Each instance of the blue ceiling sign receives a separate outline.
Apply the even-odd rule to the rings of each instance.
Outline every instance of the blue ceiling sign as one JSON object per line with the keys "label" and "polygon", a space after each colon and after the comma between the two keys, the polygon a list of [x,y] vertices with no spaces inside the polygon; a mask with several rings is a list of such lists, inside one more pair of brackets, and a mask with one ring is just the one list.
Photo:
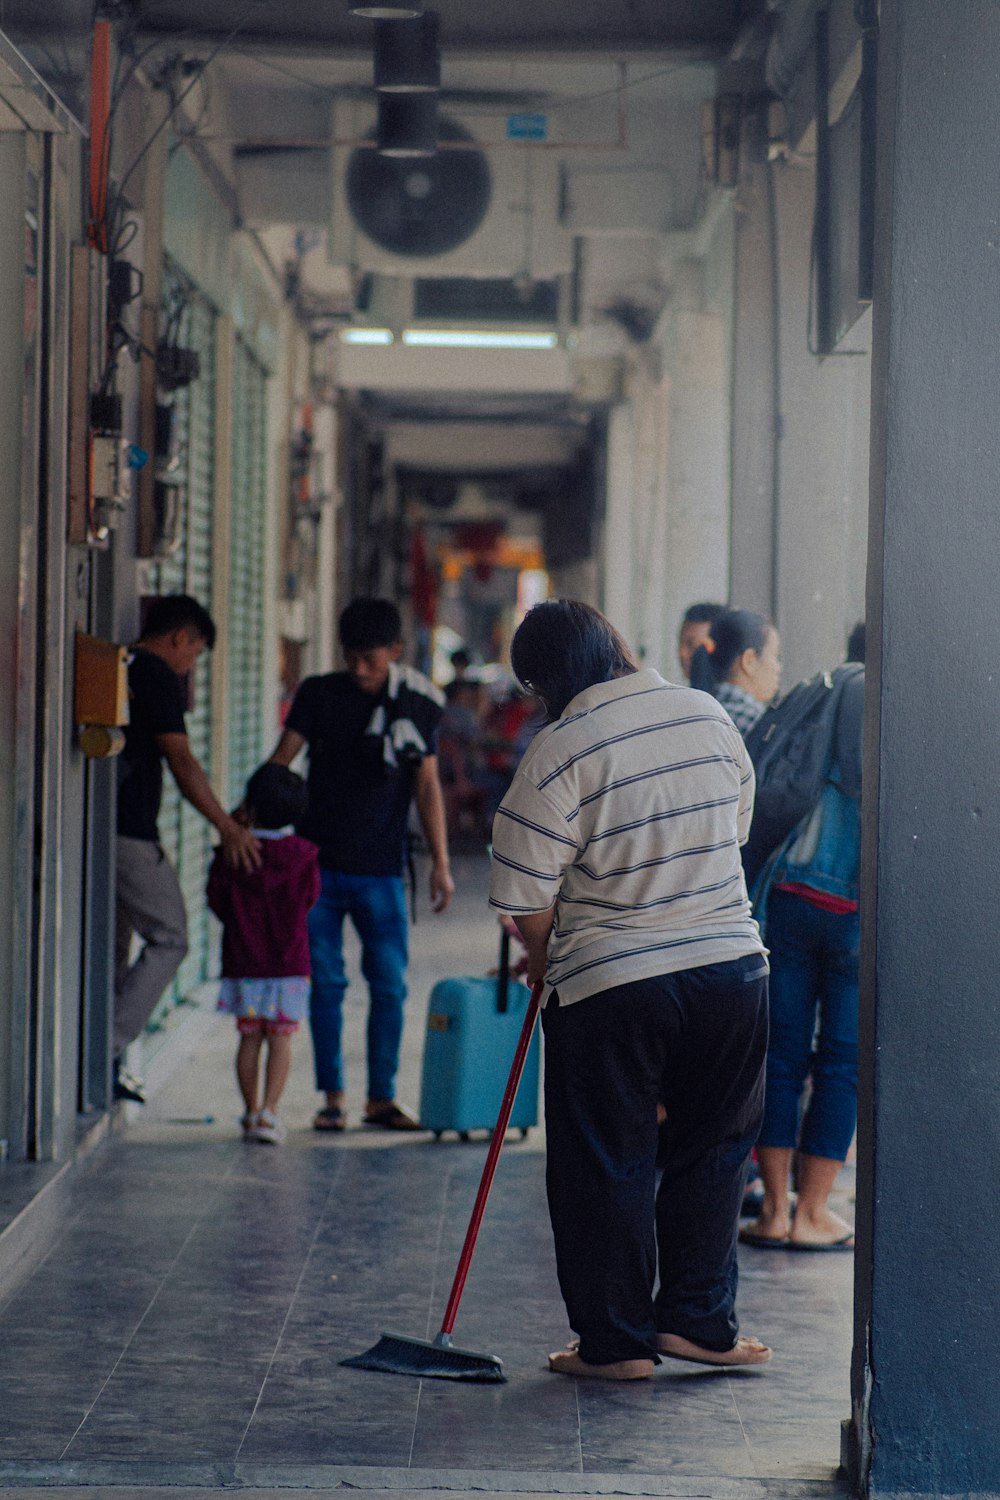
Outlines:
{"label": "blue ceiling sign", "polygon": [[517,140],[546,140],[548,132],[548,123],[546,114],[520,113],[507,115],[507,138]]}

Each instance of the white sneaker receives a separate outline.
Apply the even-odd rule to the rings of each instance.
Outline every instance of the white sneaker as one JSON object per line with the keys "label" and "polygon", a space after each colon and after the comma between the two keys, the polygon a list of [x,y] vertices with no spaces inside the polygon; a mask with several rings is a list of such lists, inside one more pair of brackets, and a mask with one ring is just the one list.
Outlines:
{"label": "white sneaker", "polygon": [[258,1113],[246,1113],[242,1116],[240,1121],[243,1139],[249,1141],[255,1138],[259,1117]]}
{"label": "white sneaker", "polygon": [[275,1114],[265,1110],[261,1110],[253,1137],[259,1142],[271,1144],[282,1144],[287,1138],[288,1131]]}

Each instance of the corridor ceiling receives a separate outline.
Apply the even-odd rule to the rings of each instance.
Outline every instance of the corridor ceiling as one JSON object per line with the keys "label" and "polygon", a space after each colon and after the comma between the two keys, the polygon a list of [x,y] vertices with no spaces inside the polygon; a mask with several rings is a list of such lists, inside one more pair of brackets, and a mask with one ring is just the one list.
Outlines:
{"label": "corridor ceiling", "polygon": [[[206,148],[224,177],[232,181],[241,159],[256,158],[229,203],[236,220],[258,230],[264,222],[327,222],[330,162],[325,156],[333,134],[332,105],[361,104],[350,126],[364,132],[371,101],[371,23],[350,13],[346,0],[95,0],[0,0],[0,28],[28,58],[49,86],[81,120],[86,120],[90,48],[94,15],[112,19],[126,66],[140,62],[144,72],[178,99],[193,80],[199,84],[174,126],[204,160]],[[679,143],[662,111],[678,104],[688,110],[714,91],[714,68],[728,57],[754,51],[767,27],[774,0],[439,0],[443,62],[443,111],[475,111],[474,135],[493,149],[506,110],[550,110],[554,139],[579,155],[594,142],[607,167],[627,108],[658,137],[658,156],[672,172],[671,153],[690,155],[689,130]],[[672,227],[684,227],[692,196],[687,186],[674,206]],[[299,181],[299,202],[286,191],[293,178]]]}
{"label": "corridor ceiling", "polygon": [[[477,262],[471,274],[542,278],[569,271],[566,245],[578,245],[579,328],[590,328],[588,353],[613,353],[633,336],[602,316],[607,307],[624,307],[628,317],[655,318],[669,294],[674,260],[699,253],[692,240],[711,206],[701,167],[701,107],[717,90],[717,69],[728,60],[758,56],[774,0],[433,0],[441,16],[443,111],[464,125],[488,154],[495,174],[491,255]],[[0,26],[78,118],[85,121],[94,13],[114,21],[125,70],[136,65],[174,100],[173,129],[208,172],[236,222],[259,236],[274,265],[294,277],[298,310],[316,329],[355,315],[360,277],[387,270],[377,255],[335,243],[348,219],[332,185],[344,176],[337,145],[364,136],[372,123],[372,23],[349,13],[347,0],[96,0],[0,0]],[[516,111],[543,111],[549,122],[551,149],[541,154],[521,220],[506,213],[529,190],[513,173],[504,120]],[[467,276],[470,268],[442,261],[429,275]],[[516,246],[532,237],[547,248],[520,259]],[[122,112],[121,131],[142,128]]]}
{"label": "corridor ceiling", "polygon": [[[762,0],[485,0],[437,0],[443,33],[452,47],[480,50],[690,50],[716,58],[729,50],[745,24],[765,8]],[[95,12],[133,23],[148,37],[173,35],[218,40],[238,26],[243,45],[289,48],[309,52],[361,47],[364,23],[349,13],[345,0],[162,0],[90,0],[5,0],[0,5],[0,27],[16,40],[58,44],[61,38],[87,35]]]}

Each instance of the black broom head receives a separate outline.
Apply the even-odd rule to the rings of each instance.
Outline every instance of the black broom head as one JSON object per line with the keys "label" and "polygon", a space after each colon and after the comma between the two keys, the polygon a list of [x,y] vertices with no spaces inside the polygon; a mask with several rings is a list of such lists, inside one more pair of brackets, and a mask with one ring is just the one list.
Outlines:
{"label": "black broom head", "polygon": [[365,1352],[340,1362],[346,1367],[412,1376],[493,1383],[506,1382],[501,1359],[494,1355],[486,1355],[455,1347],[441,1334],[436,1341],[422,1340],[394,1334],[383,1334],[375,1346]]}

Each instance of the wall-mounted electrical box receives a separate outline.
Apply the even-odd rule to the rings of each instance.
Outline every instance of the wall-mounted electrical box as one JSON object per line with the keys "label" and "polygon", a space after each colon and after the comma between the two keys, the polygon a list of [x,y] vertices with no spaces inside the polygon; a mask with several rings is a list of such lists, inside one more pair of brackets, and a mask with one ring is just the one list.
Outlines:
{"label": "wall-mounted electrical box", "polygon": [[79,744],[85,754],[100,758],[119,753],[125,745],[121,727],[129,723],[127,667],[126,647],[78,632],[75,638],[74,721],[80,727]]}

